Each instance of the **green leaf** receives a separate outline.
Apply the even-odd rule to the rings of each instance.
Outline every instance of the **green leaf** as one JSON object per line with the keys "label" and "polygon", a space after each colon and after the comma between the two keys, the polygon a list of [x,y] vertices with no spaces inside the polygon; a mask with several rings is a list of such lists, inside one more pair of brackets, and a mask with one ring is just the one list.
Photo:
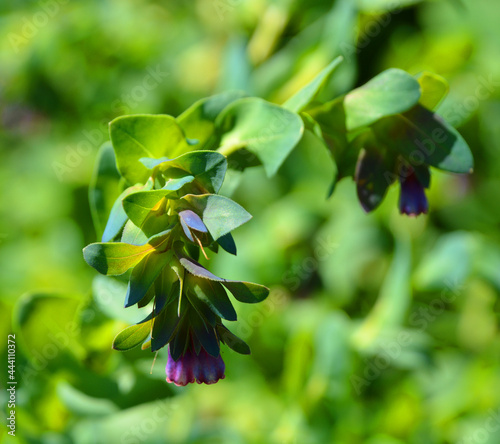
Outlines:
{"label": "green leaf", "polygon": [[412,164],[426,164],[447,171],[457,173],[471,173],[474,163],[472,154],[466,142],[458,132],[438,115],[418,105],[407,113],[385,118],[373,125],[373,129],[378,139],[395,152],[402,154]]}
{"label": "green leaf", "polygon": [[193,175],[195,180],[205,188],[207,192],[214,193],[218,192],[223,182],[227,167],[227,160],[222,154],[212,151],[196,151],[187,153],[174,159],[160,158],[162,159],[141,159],[142,163],[151,169],[158,168],[168,177],[169,169],[175,169],[177,175],[179,170],[183,170],[188,174]]}
{"label": "green leaf", "polygon": [[182,198],[201,216],[204,223],[214,240],[217,240],[228,233],[250,220],[252,217],[245,209],[235,202],[230,199],[223,196],[211,194],[206,194],[202,195],[187,195]]}
{"label": "green leaf", "polygon": [[182,243],[176,243],[174,246],[175,253],[179,259],[180,264],[190,273],[195,276],[214,281],[221,282],[233,295],[238,301],[248,303],[257,303],[263,301],[269,294],[269,289],[261,285],[242,281],[232,281],[218,277],[209,271],[200,264],[191,258],[185,255],[181,249]]}
{"label": "green leaf", "polygon": [[300,112],[315,99],[316,96],[335,70],[344,59],[341,55],[334,60],[325,68],[311,81],[286,101],[283,105],[284,108],[294,112]]}
{"label": "green leaf", "polygon": [[180,320],[174,303],[170,303],[154,318],[151,343],[151,349],[153,352],[160,349],[170,342]]}
{"label": "green leaf", "polygon": [[259,98],[244,98],[233,103],[224,110],[217,119],[216,125],[221,137],[219,152],[226,155],[243,148],[256,155],[261,161],[268,176],[274,175],[301,138],[303,131],[303,123],[298,115],[283,108]]}
{"label": "green leaf", "polygon": [[89,201],[93,222],[98,239],[102,237],[104,228],[114,202],[121,191],[120,186],[120,175],[117,169],[115,155],[111,143],[107,142],[100,147],[89,187]]}
{"label": "green leaf", "polygon": [[229,233],[228,233],[218,238],[216,242],[227,252],[231,254],[236,255],[237,254],[237,250],[235,242],[231,234]]}
{"label": "green leaf", "polygon": [[246,96],[245,92],[237,91],[229,91],[199,100],[179,116],[176,118],[179,124],[189,138],[198,140],[198,144],[197,149],[209,149],[215,141],[215,122],[217,117],[226,106],[233,102]]}
{"label": "green leaf", "polygon": [[101,241],[106,242],[112,241],[119,233],[127,221],[128,217],[124,209],[123,208],[122,201],[126,196],[143,188],[144,187],[140,185],[136,185],[126,189],[117,199],[114,204],[111,210]]}
{"label": "green leaf", "polygon": [[155,287],[151,286],[142,299],[137,303],[138,308],[142,308],[147,306],[155,297]]}
{"label": "green leaf", "polygon": [[186,279],[186,284],[197,298],[206,304],[217,316],[230,321],[237,321],[237,315],[223,287],[219,282],[198,277],[192,274],[189,274]]}
{"label": "green leaf", "polygon": [[338,179],[338,168],[332,152],[325,138],[319,123],[312,118],[309,114],[301,113],[301,116],[304,122],[305,128],[304,135],[298,146],[298,150],[303,149],[305,150],[321,162],[325,168],[328,168],[331,179],[330,186],[327,193],[327,198],[332,195]]}
{"label": "green leaf", "polygon": [[109,275],[120,275],[126,272],[126,271],[140,262],[144,256],[162,246],[168,238],[165,231],[156,237],[150,239],[149,243],[139,246],[119,242],[107,243],[94,243],[89,245],[83,249],[84,258],[87,263],[102,274]]}
{"label": "green leaf", "polygon": [[250,347],[241,339],[228,330],[224,325],[218,324],[217,327],[217,332],[221,341],[234,351],[241,354],[250,354],[251,352]]}
{"label": "green leaf", "polygon": [[133,115],[120,117],[110,122],[110,134],[115,152],[118,169],[123,177],[131,184],[144,183],[150,175],[147,168],[139,162],[139,158],[148,157],[155,158],[165,156],[173,158],[191,150],[181,129],[173,117],[166,115]]}
{"label": "green leaf", "polygon": [[220,348],[219,341],[216,334],[215,329],[211,326],[206,324],[202,319],[197,313],[190,314],[189,317],[190,322],[190,326],[194,332],[197,338],[200,342],[203,348],[211,355],[215,357],[219,356],[220,352]]}
{"label": "green leaf", "polygon": [[122,242],[134,245],[142,245],[148,242],[149,238],[157,233],[163,231],[165,227],[171,227],[175,222],[175,216],[170,216],[165,212],[163,207],[155,211],[151,211],[145,218],[141,224],[137,227],[130,219],[126,224],[122,233],[121,242]]}
{"label": "green leaf", "polygon": [[201,300],[188,288],[185,294],[193,307],[203,320],[207,322],[211,326],[215,327],[217,320],[217,316],[210,308],[206,303]]}
{"label": "green leaf", "polygon": [[177,361],[187,348],[189,344],[189,327],[187,323],[186,319],[181,319],[178,326],[176,331],[171,340],[169,344],[170,354],[174,361]]}
{"label": "green leaf", "polygon": [[128,327],[122,331],[115,337],[112,345],[113,349],[120,351],[126,351],[131,349],[141,344],[146,340],[149,335],[151,331],[151,320],[142,323],[134,325]]}
{"label": "green leaf", "polygon": [[449,85],[445,78],[430,72],[425,71],[416,76],[416,78],[420,85],[421,89],[421,96],[419,103],[424,107],[430,110],[434,109],[439,105],[449,92]]}
{"label": "green leaf", "polygon": [[174,254],[171,250],[167,252],[153,252],[144,257],[134,268],[130,277],[125,302],[125,308],[134,305],[143,299],[150,288],[163,269],[168,263]]}
{"label": "green leaf", "polygon": [[166,182],[164,186],[161,188],[164,190],[173,191],[177,191],[183,187],[185,185],[192,182],[195,178],[191,175],[187,175],[182,177],[176,178],[169,178]]}
{"label": "green leaf", "polygon": [[160,201],[164,198],[169,196],[173,196],[176,192],[169,190],[159,189],[161,190],[141,191],[133,193],[125,197],[122,202],[124,210],[129,218],[136,226],[141,227],[143,223],[151,211],[158,209],[160,205]]}
{"label": "green leaf", "polygon": [[404,71],[397,69],[389,69],[378,75],[364,85],[348,93],[344,99],[344,106],[346,117],[346,127],[350,131],[370,125],[382,118],[404,112],[408,110],[417,104],[420,98],[420,86],[416,79]]}
{"label": "green leaf", "polygon": [[269,294],[269,289],[265,286],[253,283],[241,281],[236,281],[224,280],[222,283],[233,295],[238,301],[245,303],[257,303],[261,302],[266,299]]}

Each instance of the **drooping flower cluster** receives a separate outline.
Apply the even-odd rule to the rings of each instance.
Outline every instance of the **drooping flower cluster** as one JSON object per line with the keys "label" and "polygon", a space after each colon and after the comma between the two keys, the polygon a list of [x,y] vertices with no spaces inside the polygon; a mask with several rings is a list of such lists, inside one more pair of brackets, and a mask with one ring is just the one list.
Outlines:
{"label": "drooping flower cluster", "polygon": [[[301,146],[319,156],[326,149],[331,176],[330,195],[341,178],[354,176],[359,201],[366,212],[374,211],[383,200],[390,185],[399,181],[400,189],[399,209],[402,214],[417,216],[427,212],[429,207],[425,191],[430,186],[430,167],[453,173],[470,173],[473,167],[473,157],[467,144],[457,131],[433,111],[446,95],[449,86],[441,77],[425,72],[415,76],[398,69],[388,69],[361,86],[323,103],[319,100],[321,91],[344,58],[338,57],[281,106],[240,92],[225,92],[198,101],[178,117],[166,115],[137,115],[119,117],[110,124],[111,144],[102,146],[94,182],[95,191],[92,205],[97,226],[105,225],[101,241],[84,248],[85,260],[103,274],[115,276],[127,273],[128,285],[124,306],[151,307],[151,315],[117,335],[113,344],[114,349],[127,350],[139,344],[155,352],[168,345],[167,381],[182,385],[192,382],[212,383],[224,377],[224,365],[220,352],[221,342],[240,353],[249,353],[249,347],[225,327],[222,321],[236,321],[236,314],[226,291],[241,302],[254,303],[266,299],[269,290],[260,285],[223,279],[212,274],[198,262],[201,254],[206,259],[220,248],[234,255],[237,249],[230,232],[252,217],[235,202],[218,194],[229,163],[236,172],[261,164],[269,177],[276,174],[295,147]],[[124,190],[113,205],[106,224],[101,216],[108,215],[107,192],[118,187]]]}
{"label": "drooping flower cluster", "polygon": [[100,272],[109,275],[119,275],[130,271],[125,306],[151,307],[151,314],[139,323],[129,327],[116,336],[112,347],[118,350],[126,350],[141,344],[143,349],[150,348],[153,353],[168,345],[168,355],[166,367],[166,380],[181,386],[194,382],[212,384],[224,378],[225,367],[220,351],[221,342],[240,353],[250,353],[249,347],[223,325],[222,320],[237,321],[237,316],[226,290],[241,302],[254,303],[264,300],[270,291],[265,287],[252,283],[228,280],[215,276],[199,263],[200,252],[208,259],[207,250],[217,253],[219,247],[232,254],[236,254],[236,247],[230,232],[252,218],[243,208],[228,198],[216,194],[222,184],[226,169],[226,159],[222,154],[210,151],[197,151],[183,154],[174,159],[162,158],[140,158],[141,163],[149,173],[144,185],[139,184],[129,187],[119,196],[112,210],[101,242],[89,245],[83,250],[86,261]]}

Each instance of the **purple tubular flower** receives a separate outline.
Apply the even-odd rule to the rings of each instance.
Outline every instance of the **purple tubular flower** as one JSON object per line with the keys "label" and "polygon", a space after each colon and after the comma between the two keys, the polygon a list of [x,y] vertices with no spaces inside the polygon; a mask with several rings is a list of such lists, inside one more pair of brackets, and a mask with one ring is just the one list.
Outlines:
{"label": "purple tubular flower", "polygon": [[168,358],[166,368],[166,382],[173,383],[178,386],[184,386],[195,381],[199,384],[203,383],[208,384],[212,384],[217,382],[221,379],[225,379],[225,364],[220,354],[216,357],[211,356],[202,347],[198,356],[191,348],[175,362],[168,350]]}
{"label": "purple tubular flower", "polygon": [[401,214],[405,214],[411,216],[417,216],[423,213],[428,213],[428,203],[423,186],[420,182],[414,171],[411,171],[407,177],[401,177],[400,182],[401,192],[400,190],[399,209]]}

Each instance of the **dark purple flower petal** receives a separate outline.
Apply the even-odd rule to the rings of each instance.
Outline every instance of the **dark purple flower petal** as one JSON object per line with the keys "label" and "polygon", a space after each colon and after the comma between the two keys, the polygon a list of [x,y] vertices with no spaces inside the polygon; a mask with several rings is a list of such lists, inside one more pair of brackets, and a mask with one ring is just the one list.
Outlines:
{"label": "dark purple flower petal", "polygon": [[401,192],[400,190],[399,208],[401,214],[406,214],[410,216],[417,216],[423,213],[428,213],[428,203],[423,186],[418,179],[414,171],[412,171],[405,177],[401,177],[400,182]]}
{"label": "dark purple flower petal", "polygon": [[169,349],[168,354],[168,358],[166,368],[166,382],[173,383],[178,386],[184,386],[195,381],[199,383],[212,384],[217,382],[221,379],[225,379],[225,364],[220,354],[216,357],[210,356],[202,347],[198,356],[194,351],[190,349],[175,362],[171,356]]}

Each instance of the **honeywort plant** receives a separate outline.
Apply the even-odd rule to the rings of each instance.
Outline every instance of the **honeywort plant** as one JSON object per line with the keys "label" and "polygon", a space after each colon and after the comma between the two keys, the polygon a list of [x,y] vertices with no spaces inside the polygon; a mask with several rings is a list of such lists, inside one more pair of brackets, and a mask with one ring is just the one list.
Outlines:
{"label": "honeywort plant", "polygon": [[[202,99],[176,118],[168,115],[134,115],[119,117],[110,123],[111,144],[102,147],[90,193],[95,225],[102,234],[102,242],[91,244],[84,249],[84,260],[102,274],[117,276],[128,281],[125,306],[150,307],[150,315],[118,334],[112,345],[117,350],[127,350],[139,345],[154,352],[168,345],[167,380],[181,386],[191,382],[214,383],[224,377],[225,366],[220,353],[220,342],[240,353],[251,353],[248,345],[229,331],[222,321],[237,321],[237,316],[226,290],[239,302],[256,303],[265,299],[270,291],[264,286],[217,277],[199,263],[200,254],[205,257],[222,249],[235,256],[237,251],[231,232],[252,217],[231,199],[218,194],[228,168],[242,171],[247,167],[262,165],[268,176],[273,176],[298,143],[313,144],[318,150],[326,149],[335,165],[336,174],[325,188],[332,193],[338,180],[350,176],[356,181],[358,199],[367,213],[380,205],[390,185],[398,180],[400,187],[400,212],[415,216],[428,211],[425,189],[430,185],[430,166],[458,174],[472,171],[473,161],[469,148],[459,133],[433,111],[445,96],[448,88],[444,78],[426,72],[414,77],[399,69],[389,69],[362,86],[325,103],[317,102],[318,93],[342,60],[337,58],[282,106],[239,92],[230,92]],[[105,197],[119,177],[119,194],[108,216]]]}

